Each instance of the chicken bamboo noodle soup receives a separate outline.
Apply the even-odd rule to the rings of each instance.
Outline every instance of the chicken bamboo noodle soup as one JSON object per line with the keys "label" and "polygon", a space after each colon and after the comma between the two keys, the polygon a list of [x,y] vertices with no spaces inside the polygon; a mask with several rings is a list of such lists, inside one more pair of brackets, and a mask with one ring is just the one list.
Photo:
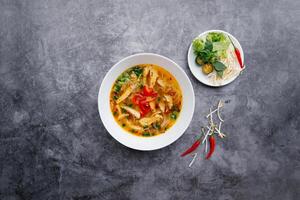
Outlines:
{"label": "chicken bamboo noodle soup", "polygon": [[135,135],[147,137],[162,134],[176,122],[182,107],[182,93],[179,85],[176,79],[166,70],[159,66],[151,64],[141,64],[132,67],[123,72],[116,80],[111,90],[110,97],[110,102],[111,110],[116,121],[119,125],[127,131]]}

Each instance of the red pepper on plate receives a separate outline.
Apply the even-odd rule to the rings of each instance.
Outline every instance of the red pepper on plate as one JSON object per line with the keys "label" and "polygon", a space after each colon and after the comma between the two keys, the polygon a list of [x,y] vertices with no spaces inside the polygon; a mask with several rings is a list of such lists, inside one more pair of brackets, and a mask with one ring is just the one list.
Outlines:
{"label": "red pepper on plate", "polygon": [[242,68],[245,66],[243,65],[241,55],[239,50],[234,44],[230,36],[228,36],[230,40],[232,45],[233,45],[235,53],[236,56],[240,66]]}
{"label": "red pepper on plate", "polygon": [[199,139],[195,141],[191,147],[187,149],[184,153],[181,154],[181,158],[182,157],[191,153],[197,149],[200,145],[201,144],[201,140]]}
{"label": "red pepper on plate", "polygon": [[212,134],[209,138],[210,148],[210,150],[206,156],[206,159],[209,159],[212,155],[215,149],[215,139]]}

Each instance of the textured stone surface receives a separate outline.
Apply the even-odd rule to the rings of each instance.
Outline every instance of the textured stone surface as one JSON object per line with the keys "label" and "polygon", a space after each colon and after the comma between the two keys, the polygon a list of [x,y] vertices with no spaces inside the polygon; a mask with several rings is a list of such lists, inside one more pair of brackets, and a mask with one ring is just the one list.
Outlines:
{"label": "textured stone surface", "polygon": [[[299,113],[300,95],[299,83],[300,69],[299,57],[300,53],[300,1],[295,0],[279,1],[248,0],[174,1],[101,1],[97,0],[81,1],[0,0],[0,7],[0,199],[7,200],[32,199],[36,200],[57,199],[91,200],[100,199],[131,199],[135,200],[198,199],[220,200],[245,199],[268,199],[281,200],[300,199],[300,141],[299,137],[300,121]],[[190,77],[196,93],[196,107],[192,123],[184,135],[175,143],[163,149],[151,152],[138,152],[122,146],[111,137],[104,128],[97,111],[97,92],[104,75],[112,65],[122,58],[137,52],[149,52],[158,53],[169,57],[179,64]],[[245,51],[247,71],[230,85],[220,88],[209,88],[196,81],[192,76],[187,65],[186,55],[189,44],[196,35],[208,29],[223,29],[232,33],[239,39]],[[228,139],[218,143],[215,153],[209,162],[199,157],[192,168],[187,168],[191,158],[180,158],[179,154],[192,143],[201,126],[207,122],[203,117],[210,105],[219,99],[230,100],[224,111],[227,123],[224,128],[228,133]]]}

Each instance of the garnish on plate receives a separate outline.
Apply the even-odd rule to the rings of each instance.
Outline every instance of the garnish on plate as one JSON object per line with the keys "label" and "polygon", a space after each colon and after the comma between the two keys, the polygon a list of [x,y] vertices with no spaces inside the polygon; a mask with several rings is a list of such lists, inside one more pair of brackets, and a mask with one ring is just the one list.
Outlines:
{"label": "garnish on plate", "polygon": [[199,37],[193,40],[193,46],[194,54],[196,55],[196,59],[195,60],[196,64],[202,67],[202,72],[207,75],[211,73],[215,70],[217,74],[219,77],[223,77],[224,71],[227,67],[221,60],[225,58],[227,58],[227,50],[230,44],[230,40],[223,33],[215,32],[209,32],[205,38],[201,37]]}
{"label": "garnish on plate", "polygon": [[244,67],[244,66],[242,62],[241,54],[239,50],[234,44],[230,36],[227,37],[229,38],[231,43],[234,48],[234,51],[238,61],[241,68],[242,70]]}
{"label": "garnish on plate", "polygon": [[[208,120],[208,126],[204,127],[201,128],[201,133],[192,145],[191,147],[190,147],[185,151],[181,154],[181,157],[192,154],[193,152],[193,158],[189,165],[190,168],[193,164],[198,154],[199,153],[195,153],[200,146],[200,145],[205,143],[205,151],[206,155],[205,158],[208,159],[212,156],[215,150],[216,143],[216,139],[215,135],[216,135],[221,139],[222,139],[226,136],[221,129],[222,124],[224,121],[222,117],[221,116],[220,110],[224,105],[221,99],[218,103],[217,108],[213,110],[210,107],[210,111],[209,113],[206,117]],[[216,115],[218,120],[218,125],[214,120],[214,119],[213,115]],[[208,144],[209,146],[209,153],[208,151]]]}

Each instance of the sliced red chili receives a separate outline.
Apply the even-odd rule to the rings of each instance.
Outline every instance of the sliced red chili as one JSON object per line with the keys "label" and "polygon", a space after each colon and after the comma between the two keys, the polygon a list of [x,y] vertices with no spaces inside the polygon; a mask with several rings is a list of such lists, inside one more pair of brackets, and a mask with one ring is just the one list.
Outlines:
{"label": "sliced red chili", "polygon": [[153,90],[152,88],[147,88],[149,87],[145,86],[143,88],[143,94],[146,96],[150,96],[152,94]]}
{"label": "sliced red chili", "polygon": [[191,153],[197,149],[200,145],[201,144],[201,140],[199,139],[195,141],[191,147],[187,149],[184,153],[181,154],[182,157]]}
{"label": "sliced red chili", "polygon": [[151,88],[146,87],[148,86],[144,86],[143,89],[142,94],[145,96],[154,96],[152,97],[157,96],[157,93]]}
{"label": "sliced red chili", "polygon": [[153,97],[149,98],[147,100],[147,98],[140,101],[140,104],[144,104],[155,100],[156,98],[157,97]]}
{"label": "sliced red chili", "polygon": [[138,105],[140,101],[144,100],[147,98],[142,95],[138,93],[134,95],[132,99],[132,102],[136,105]]}
{"label": "sliced red chili", "polygon": [[211,135],[209,138],[210,147],[210,151],[208,153],[206,157],[206,159],[209,159],[212,155],[215,149],[215,138]]}

